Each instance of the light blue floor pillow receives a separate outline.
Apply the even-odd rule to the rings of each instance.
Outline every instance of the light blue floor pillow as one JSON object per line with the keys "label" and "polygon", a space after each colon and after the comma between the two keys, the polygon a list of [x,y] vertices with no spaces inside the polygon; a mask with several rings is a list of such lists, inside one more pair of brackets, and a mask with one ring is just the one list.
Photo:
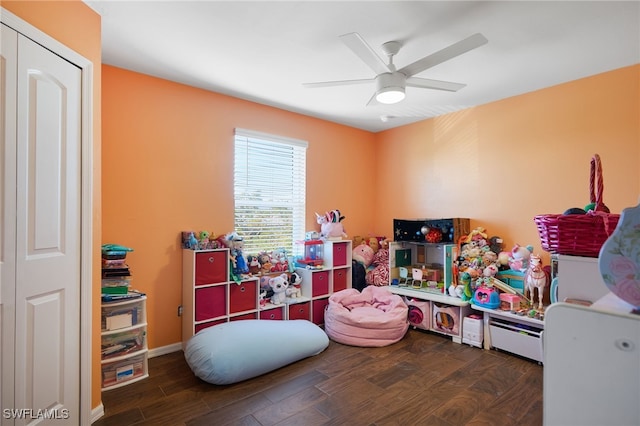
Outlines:
{"label": "light blue floor pillow", "polygon": [[188,341],[185,350],[186,361],[196,376],[207,382],[218,385],[231,384],[261,375],[307,357],[319,354],[327,348],[329,340],[324,331],[312,322],[305,320],[240,320],[217,325],[201,330]]}

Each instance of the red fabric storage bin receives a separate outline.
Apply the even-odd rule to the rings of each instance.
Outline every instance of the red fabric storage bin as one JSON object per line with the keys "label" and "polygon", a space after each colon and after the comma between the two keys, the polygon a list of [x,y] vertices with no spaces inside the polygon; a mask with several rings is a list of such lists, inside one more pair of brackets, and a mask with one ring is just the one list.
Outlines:
{"label": "red fabric storage bin", "polygon": [[225,249],[221,251],[207,251],[196,253],[195,258],[195,285],[197,286],[220,283],[227,281],[228,277],[228,253]]}
{"label": "red fabric storage bin", "polygon": [[328,298],[324,298],[322,299],[312,300],[312,322],[316,324],[316,325],[320,325],[324,324],[324,317],[325,309],[328,304]]}
{"label": "red fabric storage bin", "polygon": [[320,272],[314,272],[312,276],[312,295],[313,297],[325,295],[329,294],[329,275],[330,271],[322,271]]}
{"label": "red fabric storage bin", "polygon": [[224,319],[219,319],[221,320],[217,320],[204,323],[196,324],[194,328],[194,334],[198,332],[203,329],[219,324],[224,323],[227,321]]}
{"label": "red fabric storage bin", "polygon": [[196,289],[195,292],[195,321],[201,321],[226,315],[226,286],[222,285],[214,286]]}
{"label": "red fabric storage bin", "polygon": [[275,308],[277,309],[273,309],[265,310],[260,312],[260,319],[265,320],[282,320],[284,319],[283,310],[282,308]]}
{"label": "red fabric storage bin", "polygon": [[348,242],[338,242],[333,244],[333,267],[340,266],[347,266],[347,258]]}
{"label": "red fabric storage bin", "polygon": [[257,281],[246,281],[239,284],[233,283],[229,284],[230,313],[234,313],[256,309],[257,301]]}
{"label": "red fabric storage bin", "polygon": [[339,269],[333,271],[333,293],[346,289],[348,284],[347,280],[348,278],[347,274],[351,271],[347,269]]}
{"label": "red fabric storage bin", "polygon": [[301,319],[310,320],[310,305],[309,301],[304,303],[301,303],[289,305],[289,320]]}

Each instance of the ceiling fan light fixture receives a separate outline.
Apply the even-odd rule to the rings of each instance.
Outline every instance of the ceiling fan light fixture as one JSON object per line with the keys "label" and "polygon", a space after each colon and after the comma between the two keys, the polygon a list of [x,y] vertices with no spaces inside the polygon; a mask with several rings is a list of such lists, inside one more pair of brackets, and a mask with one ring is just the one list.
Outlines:
{"label": "ceiling fan light fixture", "polygon": [[376,99],[379,103],[388,104],[393,104],[397,103],[401,101],[405,98],[405,89],[402,87],[383,87],[376,92]]}
{"label": "ceiling fan light fixture", "polygon": [[377,88],[375,97],[378,102],[384,104],[393,104],[402,101],[405,97],[405,90],[406,78],[403,74],[396,72],[391,73],[385,73],[381,74],[376,77]]}

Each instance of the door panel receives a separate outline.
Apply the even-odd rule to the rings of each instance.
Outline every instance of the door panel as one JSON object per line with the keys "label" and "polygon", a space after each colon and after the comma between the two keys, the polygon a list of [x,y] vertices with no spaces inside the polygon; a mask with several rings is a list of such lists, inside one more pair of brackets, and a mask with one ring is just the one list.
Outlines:
{"label": "door panel", "polygon": [[48,409],[72,416],[66,420],[74,424],[79,422],[80,308],[80,222],[81,178],[80,115],[81,73],[80,69],[23,36],[18,36],[18,102],[17,151],[16,280],[16,353],[21,355],[15,357],[15,406],[19,408]]}

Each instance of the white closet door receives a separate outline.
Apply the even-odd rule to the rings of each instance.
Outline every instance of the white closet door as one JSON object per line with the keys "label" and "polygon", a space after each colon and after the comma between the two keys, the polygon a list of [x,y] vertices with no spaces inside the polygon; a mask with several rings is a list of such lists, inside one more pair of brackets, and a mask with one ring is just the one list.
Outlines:
{"label": "white closet door", "polygon": [[81,153],[80,149],[81,97],[81,72],[79,68],[23,36],[18,35],[17,92],[17,133],[16,168],[17,172],[16,239],[15,403],[16,408],[26,408],[55,410],[58,415],[69,415],[68,424],[79,424],[80,342],[80,295]]}
{"label": "white closet door", "polygon": [[[15,287],[15,247],[16,235],[15,231],[16,215],[16,170],[15,166],[16,150],[16,82],[17,52],[17,33],[4,25],[0,25],[0,319],[0,375],[2,382],[0,386],[0,407],[14,407],[13,391],[14,371]],[[9,423],[0,417],[0,424]],[[3,389],[11,389],[10,392]]]}

